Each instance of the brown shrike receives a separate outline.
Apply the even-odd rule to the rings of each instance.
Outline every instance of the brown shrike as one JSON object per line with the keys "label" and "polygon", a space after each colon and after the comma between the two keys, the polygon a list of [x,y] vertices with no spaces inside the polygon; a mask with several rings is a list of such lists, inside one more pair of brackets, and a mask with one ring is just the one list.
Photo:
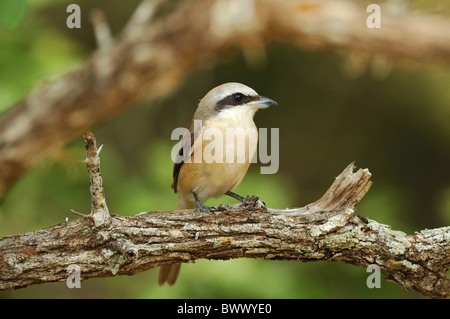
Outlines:
{"label": "brown shrike", "polygon": [[[246,173],[257,148],[257,141],[258,131],[253,119],[255,112],[259,109],[263,109],[277,104],[274,100],[258,95],[252,88],[239,83],[227,83],[210,90],[200,101],[198,107],[188,128],[189,133],[185,134],[180,144],[180,149],[174,166],[172,187],[178,195],[178,202],[177,209],[195,209],[201,211],[212,211],[211,207],[202,204],[209,198],[228,195],[242,202],[247,200],[231,191],[239,185]],[[174,284],[178,276],[181,264],[161,265],[158,282],[160,286],[166,282],[170,285]],[[221,133],[213,135],[216,140],[221,135],[223,144],[219,144],[210,137],[210,132]],[[216,145],[214,152],[207,151],[213,141]],[[255,137],[253,144],[250,140],[250,136]],[[245,154],[239,158],[239,154]],[[218,149],[217,145],[222,145]]]}

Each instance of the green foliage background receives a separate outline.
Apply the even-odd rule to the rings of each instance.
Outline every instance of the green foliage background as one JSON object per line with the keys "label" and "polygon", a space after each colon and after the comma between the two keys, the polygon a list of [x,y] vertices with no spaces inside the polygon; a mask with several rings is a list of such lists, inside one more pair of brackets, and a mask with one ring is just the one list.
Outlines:
{"label": "green foliage background", "polygon": [[[268,47],[266,60],[255,66],[238,54],[201,69],[190,75],[174,95],[151,105],[144,102],[121,116],[92,128],[99,144],[105,144],[101,154],[104,183],[108,205],[114,214],[133,215],[143,211],[175,209],[177,196],[170,189],[172,169],[170,152],[174,142],[170,140],[171,129],[188,124],[198,101],[213,86],[230,81],[242,82],[278,102],[278,107],[256,113],[255,122],[262,128],[280,127],[280,170],[274,175],[259,175],[259,164],[254,164],[236,193],[257,194],[271,207],[280,208],[302,206],[319,198],[339,173],[353,160],[358,167],[368,167],[373,175],[373,187],[358,206],[358,214],[409,233],[423,229],[448,225],[450,221],[450,69],[448,65],[403,63],[394,66],[388,76],[382,78],[369,70],[354,78],[344,71],[345,55],[301,51],[291,47]],[[367,273],[365,269],[339,263],[305,263],[239,259],[230,261],[201,260],[193,264],[184,264],[179,280],[174,287],[157,287],[157,269],[131,277],[119,277],[89,280],[82,283],[82,289],[68,289],[64,283],[49,284],[0,293],[0,298],[328,298],[421,298],[418,294],[382,280],[381,289],[368,289],[366,285]],[[89,11],[95,7],[104,9],[115,35],[119,32],[139,1],[112,1],[0,0],[0,111],[5,111],[41,81],[52,79],[82,64],[96,47],[88,18]],[[13,185],[0,207],[0,237],[35,230],[77,217],[69,213],[70,208],[84,213],[89,211],[89,179],[85,166],[80,162],[86,157],[81,136],[66,147],[56,149]],[[449,6],[446,1],[411,1],[412,9],[449,16]],[[82,29],[68,29],[65,24],[67,16],[66,7],[71,3],[78,3],[82,9]],[[220,198],[207,204],[234,201],[227,198]]]}

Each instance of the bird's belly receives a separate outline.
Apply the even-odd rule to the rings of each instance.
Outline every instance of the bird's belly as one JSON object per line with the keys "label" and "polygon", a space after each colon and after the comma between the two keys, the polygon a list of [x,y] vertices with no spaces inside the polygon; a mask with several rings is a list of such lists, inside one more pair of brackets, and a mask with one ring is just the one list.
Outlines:
{"label": "bird's belly", "polygon": [[[243,127],[246,129],[231,131],[226,131],[226,127],[220,127],[221,132],[227,132],[223,143],[219,143],[215,140],[210,140],[199,138],[194,144],[191,158],[191,162],[184,163],[180,170],[178,178],[177,190],[186,200],[193,201],[192,191],[196,193],[201,203],[212,197],[217,197],[221,196],[237,187],[244,177],[257,148],[257,138],[258,134],[256,128],[252,122],[250,127]],[[214,127],[219,128],[217,123]]]}
{"label": "bird's belly", "polygon": [[201,177],[199,182],[194,189],[200,200],[203,201],[211,197],[218,197],[224,195],[227,191],[231,191],[238,186],[244,177],[249,167],[249,163],[214,163],[203,166],[203,176]]}
{"label": "bird's belly", "polygon": [[183,195],[186,199],[193,201],[192,191],[196,193],[200,201],[203,202],[212,197],[218,197],[224,195],[227,191],[231,191],[238,186],[244,177],[248,169],[250,162],[244,163],[200,163],[188,163],[184,164],[180,175],[178,187],[179,193]]}

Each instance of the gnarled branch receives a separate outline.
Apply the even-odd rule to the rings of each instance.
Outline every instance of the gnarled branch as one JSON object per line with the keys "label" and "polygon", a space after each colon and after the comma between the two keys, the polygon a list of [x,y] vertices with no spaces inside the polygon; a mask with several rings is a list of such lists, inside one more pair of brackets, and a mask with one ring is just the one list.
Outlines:
{"label": "gnarled branch", "polygon": [[17,288],[35,284],[68,280],[67,268],[75,263],[79,267],[82,279],[135,274],[165,264],[195,261],[200,258],[225,260],[233,258],[262,258],[270,260],[319,261],[338,261],[365,267],[372,264],[378,265],[388,280],[395,282],[407,289],[413,289],[424,295],[436,298],[446,298],[450,293],[450,282],[445,276],[450,263],[450,227],[422,231],[413,235],[409,235],[355,214],[356,206],[369,189],[371,175],[367,169],[360,169],[355,172],[353,162],[341,173],[321,199],[302,208],[285,210],[279,210],[261,207],[255,197],[241,205],[219,205],[213,213],[204,213],[191,210],[183,210],[167,212],[157,211],[126,217],[113,215],[107,223],[96,223],[87,218],[66,222],[26,234],[0,238],[0,290]]}

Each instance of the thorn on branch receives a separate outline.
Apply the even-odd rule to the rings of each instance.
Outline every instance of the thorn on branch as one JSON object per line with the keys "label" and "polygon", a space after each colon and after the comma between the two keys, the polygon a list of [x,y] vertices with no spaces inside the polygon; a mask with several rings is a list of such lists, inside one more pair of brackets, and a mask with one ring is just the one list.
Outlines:
{"label": "thorn on branch", "polygon": [[166,1],[164,0],[143,0],[138,6],[134,12],[127,25],[125,28],[125,32],[130,36],[133,32],[141,26],[148,24],[153,20],[155,15],[158,10]]}
{"label": "thorn on branch", "polygon": [[70,209],[70,211],[71,213],[81,217],[87,219],[93,220],[93,217],[90,215],[86,215],[78,212],[72,209]]}
{"label": "thorn on branch", "polygon": [[104,192],[102,179],[100,171],[100,162],[99,153],[101,149],[97,150],[95,137],[91,131],[87,131],[84,136],[86,148],[86,157],[85,161],[90,177],[91,208],[91,212],[90,216],[92,217],[96,227],[107,226],[111,223],[111,218],[106,202]]}
{"label": "thorn on branch", "polygon": [[111,44],[113,40],[110,27],[108,23],[105,15],[103,11],[99,9],[93,9],[90,13],[90,20],[93,27],[94,33],[98,47],[101,49],[107,48]]}

